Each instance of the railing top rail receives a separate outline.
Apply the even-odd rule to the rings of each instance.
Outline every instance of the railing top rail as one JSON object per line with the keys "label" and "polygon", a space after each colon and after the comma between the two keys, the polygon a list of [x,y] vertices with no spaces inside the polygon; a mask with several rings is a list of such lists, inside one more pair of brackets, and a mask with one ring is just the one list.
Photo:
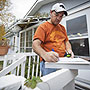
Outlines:
{"label": "railing top rail", "polygon": [[11,59],[15,59],[13,60],[18,59],[20,59],[18,58],[24,55],[27,56],[33,56],[38,55],[36,53],[32,52],[29,53],[11,53],[4,56],[0,56],[0,61],[4,61],[5,57],[7,60]]}
{"label": "railing top rail", "polygon": [[33,56],[38,55],[36,53],[32,52],[28,53],[21,53],[19,54],[23,54],[27,56]]}
{"label": "railing top rail", "polygon": [[0,71],[0,77],[5,75],[15,68],[26,60],[26,56],[24,54],[24,56],[17,60],[7,67]]}

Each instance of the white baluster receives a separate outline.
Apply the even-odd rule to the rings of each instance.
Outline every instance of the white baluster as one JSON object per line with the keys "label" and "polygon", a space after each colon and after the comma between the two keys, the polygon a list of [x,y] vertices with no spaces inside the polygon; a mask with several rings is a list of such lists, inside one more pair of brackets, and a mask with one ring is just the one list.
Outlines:
{"label": "white baluster", "polygon": [[34,72],[35,62],[35,56],[31,57],[33,58],[33,63],[32,74],[32,78],[34,76]]}
{"label": "white baluster", "polygon": [[38,72],[39,60],[39,56],[37,56],[37,62],[36,73],[36,78],[38,76]]}
{"label": "white baluster", "polygon": [[31,60],[31,56],[29,56],[28,68],[28,71],[27,78],[31,77],[30,76],[30,68]]}

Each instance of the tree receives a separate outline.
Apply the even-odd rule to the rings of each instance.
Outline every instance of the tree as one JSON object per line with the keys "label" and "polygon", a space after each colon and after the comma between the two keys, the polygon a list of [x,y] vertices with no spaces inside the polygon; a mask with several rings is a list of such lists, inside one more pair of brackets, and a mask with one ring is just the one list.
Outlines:
{"label": "tree", "polygon": [[4,25],[0,25],[0,40],[4,39],[4,37],[3,37],[6,33],[5,34],[5,29]]}
{"label": "tree", "polygon": [[0,0],[0,40],[5,39],[3,36],[7,33],[5,33],[6,30],[9,26],[11,24],[14,22],[15,22],[15,17],[11,12],[11,10],[12,6],[11,8],[12,2],[11,4],[10,0]]}
{"label": "tree", "polygon": [[0,11],[4,9],[6,0],[0,0]]}
{"label": "tree", "polygon": [[11,11],[11,6],[12,2],[11,4],[10,0],[0,0],[0,21],[5,27],[6,28],[7,27],[14,22],[16,18],[15,17],[10,11]]}

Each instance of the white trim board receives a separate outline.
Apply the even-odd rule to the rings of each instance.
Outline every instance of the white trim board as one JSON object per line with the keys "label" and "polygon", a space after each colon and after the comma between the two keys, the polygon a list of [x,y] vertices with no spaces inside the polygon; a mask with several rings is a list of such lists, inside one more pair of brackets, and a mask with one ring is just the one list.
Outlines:
{"label": "white trim board", "polygon": [[68,69],[89,69],[90,71],[90,62],[80,58],[72,58],[74,59],[68,58],[59,58],[59,61],[57,62],[45,62],[45,67],[48,68],[55,68],[59,69],[63,68]]}

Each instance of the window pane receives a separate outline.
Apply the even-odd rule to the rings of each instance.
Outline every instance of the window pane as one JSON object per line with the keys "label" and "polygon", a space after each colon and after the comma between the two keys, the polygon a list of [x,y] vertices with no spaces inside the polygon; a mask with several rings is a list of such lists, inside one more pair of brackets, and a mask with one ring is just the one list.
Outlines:
{"label": "window pane", "polygon": [[[25,32],[21,33],[21,37],[20,37],[20,50],[21,52],[32,52],[32,39],[33,39],[33,36],[34,35],[32,31],[33,29]],[[38,27],[34,28],[34,32],[36,31],[36,29]],[[26,42],[25,42],[25,38],[26,38]],[[25,37],[25,34],[26,34],[26,37]],[[32,34],[33,34],[33,35]]]}
{"label": "window pane", "polygon": [[32,52],[32,48],[26,48],[26,52]]}
{"label": "window pane", "polygon": [[24,52],[24,48],[20,48],[20,52]]}
{"label": "window pane", "polygon": [[25,32],[23,32],[22,34],[21,32],[20,43],[20,52],[24,52],[24,48],[25,40]]}
{"label": "window pane", "polygon": [[72,49],[75,55],[85,56],[89,56],[89,46],[88,39],[86,38],[84,39],[72,40],[70,40],[71,46],[72,44]]}
{"label": "window pane", "polygon": [[26,32],[26,47],[31,47],[32,43],[32,30],[30,30]]}
{"label": "window pane", "polygon": [[87,24],[86,15],[84,15],[79,17],[66,21],[67,29],[67,34],[70,35],[74,35],[80,33],[80,34],[87,33]]}

